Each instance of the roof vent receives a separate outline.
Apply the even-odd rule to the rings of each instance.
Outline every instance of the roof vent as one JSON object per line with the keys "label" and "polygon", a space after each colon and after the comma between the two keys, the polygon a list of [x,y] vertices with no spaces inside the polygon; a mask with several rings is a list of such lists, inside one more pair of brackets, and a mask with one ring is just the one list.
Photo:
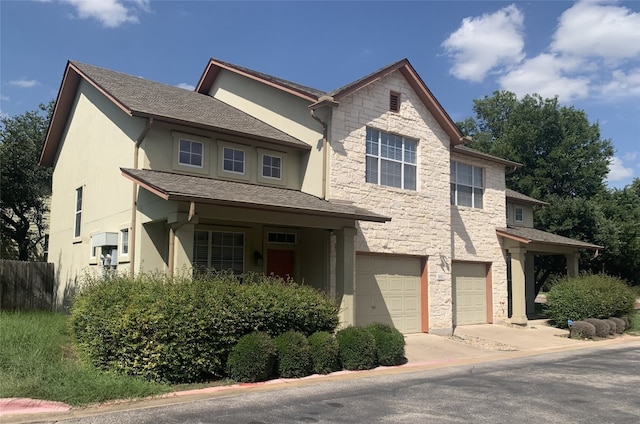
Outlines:
{"label": "roof vent", "polygon": [[389,106],[389,110],[393,112],[399,112],[400,108],[400,93],[395,92],[391,91],[390,94]]}

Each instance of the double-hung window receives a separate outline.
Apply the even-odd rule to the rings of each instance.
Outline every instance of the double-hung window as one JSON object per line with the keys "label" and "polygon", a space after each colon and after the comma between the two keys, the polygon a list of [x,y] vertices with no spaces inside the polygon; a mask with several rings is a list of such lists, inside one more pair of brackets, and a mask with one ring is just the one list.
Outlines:
{"label": "double-hung window", "polygon": [[245,237],[244,233],[239,232],[219,231],[194,231],[193,265],[197,270],[212,269],[218,271],[231,271],[237,275],[244,273],[244,251]]}
{"label": "double-hung window", "polygon": [[128,255],[129,253],[129,230],[127,229],[122,229],[121,232],[121,254],[124,255]]}
{"label": "double-hung window", "polygon": [[76,189],[75,213],[74,234],[74,238],[80,237],[81,231],[81,222],[83,199],[83,186]]}
{"label": "double-hung window", "polygon": [[451,175],[451,188],[450,199],[452,205],[464,206],[483,209],[483,195],[484,191],[483,174],[483,169],[472,165],[452,161],[450,165]]}
{"label": "double-hung window", "polygon": [[367,127],[366,136],[366,182],[411,190],[416,190],[417,176],[417,141],[400,136],[373,129]]}
{"label": "double-hung window", "polygon": [[240,174],[244,174],[245,170],[245,151],[228,147],[223,147],[223,171],[230,172]]}
{"label": "double-hung window", "polygon": [[201,142],[184,139],[179,139],[179,164],[184,165],[198,167],[203,167],[203,154],[204,146]]}

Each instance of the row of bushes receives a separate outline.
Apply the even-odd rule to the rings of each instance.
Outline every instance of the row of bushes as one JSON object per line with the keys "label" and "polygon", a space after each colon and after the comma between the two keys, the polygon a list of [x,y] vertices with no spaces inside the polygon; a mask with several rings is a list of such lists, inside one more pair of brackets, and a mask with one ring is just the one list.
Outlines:
{"label": "row of bushes", "polygon": [[383,324],[372,324],[366,327],[350,327],[340,330],[335,337],[330,333],[325,331],[316,332],[307,338],[301,332],[289,331],[282,334],[273,339],[265,332],[253,332],[242,337],[230,352],[226,368],[229,377],[237,381],[246,382],[263,381],[275,376],[286,378],[300,378],[314,373],[325,374],[341,369],[356,370],[371,369],[379,365],[393,366],[402,364],[405,360],[404,355],[405,339],[398,330]]}
{"label": "row of bushes", "polygon": [[258,331],[274,337],[291,330],[307,336],[319,331],[334,332],[338,323],[338,308],[335,302],[313,288],[258,274],[245,276],[241,284],[233,274],[219,274],[198,278],[186,276],[171,279],[159,274],[140,274],[133,279],[122,276],[114,276],[106,280],[87,277],[72,307],[70,321],[79,349],[88,360],[99,368],[142,377],[148,380],[176,383],[200,382],[226,376],[225,367],[229,353],[241,337],[249,333]]}
{"label": "row of bushes", "polygon": [[611,317],[607,319],[588,318],[582,321],[576,321],[571,324],[570,329],[570,338],[591,339],[597,337],[605,338],[617,334],[622,334],[628,326],[629,324],[628,320],[616,317]]}
{"label": "row of bushes", "polygon": [[581,321],[589,318],[606,319],[610,317],[616,317],[620,318],[628,316],[633,313],[636,296],[634,290],[622,280],[602,274],[592,275],[587,274],[582,276],[564,278],[553,285],[546,297],[544,312],[558,328],[567,328],[569,321]]}

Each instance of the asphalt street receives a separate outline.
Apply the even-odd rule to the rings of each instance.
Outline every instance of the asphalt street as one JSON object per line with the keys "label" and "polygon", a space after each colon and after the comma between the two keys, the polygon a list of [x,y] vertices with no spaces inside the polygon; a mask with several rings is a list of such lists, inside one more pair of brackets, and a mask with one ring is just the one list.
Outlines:
{"label": "asphalt street", "polygon": [[259,391],[158,407],[136,409],[55,422],[74,423],[214,423],[227,424],[308,423],[552,423],[619,424],[640,422],[640,341],[618,346],[612,346],[532,356],[522,358],[391,375],[382,375],[343,381],[323,381],[314,385]]}

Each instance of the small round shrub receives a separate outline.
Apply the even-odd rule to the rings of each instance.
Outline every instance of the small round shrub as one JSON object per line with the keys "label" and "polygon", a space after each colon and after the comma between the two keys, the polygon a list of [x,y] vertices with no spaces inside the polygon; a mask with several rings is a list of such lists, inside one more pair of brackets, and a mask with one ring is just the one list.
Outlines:
{"label": "small round shrub", "polygon": [[229,354],[227,362],[227,373],[231,379],[241,382],[255,382],[267,380],[273,374],[276,358],[277,349],[273,340],[265,332],[255,332],[243,336],[233,348]]}
{"label": "small round shrub", "polygon": [[336,339],[338,343],[340,361],[345,369],[350,370],[363,370],[375,368],[377,364],[377,352],[375,339],[368,329],[361,327],[348,327],[339,331],[336,335]]}
{"label": "small round shrub", "polygon": [[394,328],[388,325],[380,323],[375,323],[367,326],[367,328],[373,336],[376,342],[378,362],[380,365],[387,366],[393,366],[402,364],[406,361],[404,356],[405,352],[405,339],[401,332]]}
{"label": "small round shrub", "polygon": [[288,378],[297,378],[306,376],[311,374],[312,367],[311,350],[309,343],[305,335],[299,332],[292,331],[288,331],[276,337],[274,341],[277,349],[277,369],[279,377]]}
{"label": "small round shrub", "polygon": [[605,321],[600,319],[594,318],[588,318],[584,321],[591,323],[595,328],[596,334],[594,334],[598,337],[600,337],[604,338],[608,337],[610,331],[610,327],[608,323]]}
{"label": "small round shrub", "polygon": [[576,277],[567,277],[554,284],[548,294],[545,311],[557,327],[567,328],[567,320],[579,321],[589,317],[603,319],[613,316],[621,317],[628,314],[633,310],[635,299],[634,291],[623,281],[617,278],[601,274],[595,275],[583,275]]}
{"label": "small round shrub", "polygon": [[339,370],[340,366],[338,344],[336,338],[328,332],[320,331],[311,335],[308,339],[311,349],[312,356],[313,372],[320,374],[327,374]]}
{"label": "small round shrub", "polygon": [[594,325],[588,322],[584,321],[575,321],[572,326],[570,332],[570,338],[587,339],[592,339],[596,333],[596,329]]}
{"label": "small round shrub", "polygon": [[615,335],[617,332],[617,323],[610,318],[603,320],[610,326],[609,335]]}
{"label": "small round shrub", "polygon": [[609,319],[616,323],[616,333],[618,334],[622,334],[626,328],[626,323],[623,319],[616,317],[612,317]]}

